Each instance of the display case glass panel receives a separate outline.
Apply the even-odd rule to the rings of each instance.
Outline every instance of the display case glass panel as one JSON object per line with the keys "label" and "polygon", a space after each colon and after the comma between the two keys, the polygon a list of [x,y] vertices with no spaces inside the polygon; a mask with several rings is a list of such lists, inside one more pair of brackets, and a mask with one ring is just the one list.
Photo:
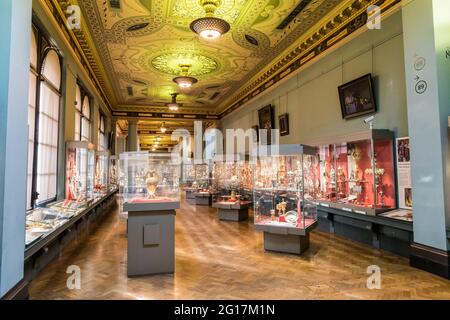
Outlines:
{"label": "display case glass panel", "polygon": [[95,169],[95,183],[94,190],[95,194],[101,196],[106,194],[109,190],[109,162],[110,164],[109,156],[109,152],[96,152]]}
{"label": "display case glass panel", "polygon": [[125,177],[121,191],[124,202],[135,203],[150,203],[173,202],[179,202],[179,191],[180,169],[179,159],[173,159],[172,154],[159,154],[143,152],[125,153],[120,155],[120,167]]}
{"label": "display case glass panel", "polygon": [[187,163],[182,165],[183,174],[183,178],[182,180],[185,187],[200,188],[208,188],[210,184],[210,167],[209,163],[197,164]]}
{"label": "display case glass panel", "polygon": [[373,215],[391,210],[396,208],[396,188],[395,184],[393,134],[386,130],[370,130],[349,136],[347,141],[340,141],[333,144],[319,147],[319,180],[320,190],[319,203],[323,206],[330,206],[351,212]]}
{"label": "display case glass panel", "polygon": [[245,156],[239,155],[234,155],[230,156],[216,156],[213,161],[212,178],[212,189],[216,192],[213,201],[218,202],[231,201],[229,202],[243,201],[247,201],[251,200],[251,196],[250,192],[253,184],[253,179],[251,167],[248,161],[246,161]]}
{"label": "display case glass panel", "polygon": [[117,157],[115,156],[110,156],[109,161],[109,180],[110,188],[112,189],[116,189],[118,185],[118,172]]}
{"label": "display case glass panel", "polygon": [[336,201],[336,173],[334,157],[334,145],[327,145],[325,146],[321,146],[317,148],[318,157],[319,161],[317,171],[318,169],[318,180],[319,190],[317,198],[322,201]]}
{"label": "display case glass panel", "polygon": [[88,201],[92,199],[93,185],[93,177],[90,177],[94,170],[91,167],[93,160],[93,145],[86,142],[68,142],[66,146],[66,194],[65,201],[68,206],[73,207],[75,206],[80,207],[86,206]]}
{"label": "display case glass panel", "polygon": [[263,155],[259,154],[257,164],[254,170],[254,219],[255,225],[261,225],[305,229],[314,225],[317,220],[317,206],[315,196],[318,189],[316,176],[318,159],[314,148],[300,145],[281,145],[278,147],[272,147],[273,152],[268,155]]}

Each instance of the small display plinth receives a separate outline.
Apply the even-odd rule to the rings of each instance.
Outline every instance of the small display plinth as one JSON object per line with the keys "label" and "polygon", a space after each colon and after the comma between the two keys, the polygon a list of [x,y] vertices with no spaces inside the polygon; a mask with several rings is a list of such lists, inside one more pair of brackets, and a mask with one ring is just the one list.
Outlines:
{"label": "small display plinth", "polygon": [[265,250],[270,251],[280,252],[300,255],[306,251],[309,247],[310,240],[309,233],[305,236],[295,235],[283,235],[264,232],[264,246]]}
{"label": "small display plinth", "polygon": [[248,220],[248,210],[252,203],[248,201],[238,201],[234,202],[226,201],[218,202],[213,204],[213,207],[217,208],[218,210],[219,219],[223,221],[232,221],[236,222]]}
{"label": "small display plinth", "polygon": [[292,227],[267,223],[268,224],[255,224],[255,229],[264,232],[264,246],[265,250],[270,251],[280,252],[300,255],[309,248],[310,237],[310,233],[317,225],[317,221],[310,220],[312,221],[309,223],[305,221],[305,228]]}
{"label": "small display plinth", "polygon": [[196,192],[195,194],[194,192],[195,200],[195,204],[201,206],[211,206],[212,202],[212,194],[209,192]]}
{"label": "small display plinth", "polygon": [[150,211],[171,210],[175,210],[180,208],[180,201],[175,201],[169,198],[158,198],[154,199],[142,198],[135,198],[127,201],[123,204],[123,209],[125,212],[134,211]]}
{"label": "small display plinth", "polygon": [[186,193],[186,199],[195,199],[195,193],[199,191],[198,190],[197,188],[186,188],[184,189]]}
{"label": "small display plinth", "polygon": [[124,210],[128,211],[128,263],[127,272],[129,277],[154,274],[173,273],[175,269],[175,217],[176,213],[175,209],[179,208],[179,202],[168,199],[154,199],[135,199],[124,203]]}

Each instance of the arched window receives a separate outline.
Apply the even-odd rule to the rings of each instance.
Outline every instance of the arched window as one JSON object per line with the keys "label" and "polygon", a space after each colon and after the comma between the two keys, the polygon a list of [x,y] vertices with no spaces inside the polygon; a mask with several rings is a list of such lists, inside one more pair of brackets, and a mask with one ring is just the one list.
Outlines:
{"label": "arched window", "polygon": [[33,24],[33,29],[30,50],[29,104],[28,111],[29,138],[28,151],[27,206],[28,210],[55,200],[57,193],[57,179],[60,107],[61,89],[61,81],[62,77],[60,56],[38,29]]}
{"label": "arched window", "polygon": [[76,95],[75,110],[76,108],[75,117],[75,140],[82,141],[91,141],[91,111],[90,100],[89,96],[81,85],[77,83]]}
{"label": "arched window", "polygon": [[83,101],[82,110],[82,121],[81,136],[81,140],[84,141],[90,141],[91,134],[90,130],[91,124],[90,119],[91,111],[89,97],[85,96]]}
{"label": "arched window", "polygon": [[105,125],[105,118],[103,114],[100,114],[99,120],[98,133],[98,150],[101,151],[106,151],[106,144]]}
{"label": "arched window", "polygon": [[30,55],[29,89],[28,112],[28,127],[29,131],[28,138],[28,157],[27,180],[27,196],[26,209],[31,211],[32,207],[32,194],[33,172],[34,147],[35,143],[34,139],[35,133],[36,109],[36,91],[38,75],[37,69],[38,53],[37,45],[36,32],[33,27],[31,34]]}
{"label": "arched window", "polygon": [[82,104],[82,95],[80,86],[77,83],[76,90],[75,111],[75,140],[81,140],[81,132]]}
{"label": "arched window", "polygon": [[40,84],[39,121],[37,145],[37,174],[36,191],[38,194],[38,203],[46,202],[56,198],[57,186],[57,165],[58,147],[59,125],[61,75],[60,58],[55,50],[49,49],[43,60],[42,71],[42,80]]}

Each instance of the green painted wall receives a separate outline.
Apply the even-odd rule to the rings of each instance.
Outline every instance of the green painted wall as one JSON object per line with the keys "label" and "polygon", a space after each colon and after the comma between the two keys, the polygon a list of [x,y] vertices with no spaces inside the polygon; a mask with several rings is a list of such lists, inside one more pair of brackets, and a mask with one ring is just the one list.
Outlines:
{"label": "green painted wall", "polygon": [[257,110],[268,104],[273,104],[275,108],[275,127],[278,128],[278,115],[288,112],[290,119],[290,135],[279,138],[281,144],[299,143],[307,143],[312,139],[354,132],[367,129],[362,118],[347,121],[342,119],[338,91],[338,86],[371,72],[374,77],[376,95],[379,111],[373,127],[394,130],[398,136],[407,136],[408,132],[403,45],[402,22],[401,12],[398,12],[383,21],[381,30],[373,30],[367,31],[340,48],[316,62],[298,74],[270,92],[252,101],[220,121],[222,130],[229,128],[238,128],[247,129],[259,123]]}

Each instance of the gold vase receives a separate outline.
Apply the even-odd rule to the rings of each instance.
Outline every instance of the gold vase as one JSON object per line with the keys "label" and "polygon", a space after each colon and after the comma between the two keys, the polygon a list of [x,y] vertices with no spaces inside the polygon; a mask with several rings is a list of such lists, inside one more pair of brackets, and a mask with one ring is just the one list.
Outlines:
{"label": "gold vase", "polygon": [[148,194],[148,198],[150,199],[154,199],[155,197],[156,192],[159,180],[159,179],[155,172],[153,171],[147,173],[145,183],[146,183],[146,187]]}

